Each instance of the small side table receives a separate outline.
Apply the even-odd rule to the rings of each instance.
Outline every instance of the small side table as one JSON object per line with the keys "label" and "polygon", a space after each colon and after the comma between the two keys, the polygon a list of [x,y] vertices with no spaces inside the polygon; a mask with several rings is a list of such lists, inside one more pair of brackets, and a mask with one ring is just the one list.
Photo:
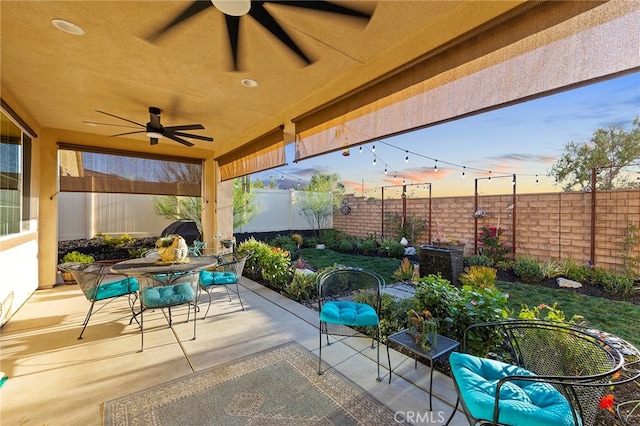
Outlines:
{"label": "small side table", "polygon": [[417,360],[419,356],[429,361],[430,369],[429,396],[429,403],[430,411],[432,411],[432,395],[433,373],[434,363],[438,361],[445,356],[459,347],[459,342],[444,336],[438,335],[436,345],[431,350],[426,351],[416,344],[412,336],[405,329],[387,337],[387,352],[389,367],[389,383],[391,382],[392,370],[389,349],[390,343],[404,348],[414,355],[415,360],[415,364],[414,368],[417,368]]}

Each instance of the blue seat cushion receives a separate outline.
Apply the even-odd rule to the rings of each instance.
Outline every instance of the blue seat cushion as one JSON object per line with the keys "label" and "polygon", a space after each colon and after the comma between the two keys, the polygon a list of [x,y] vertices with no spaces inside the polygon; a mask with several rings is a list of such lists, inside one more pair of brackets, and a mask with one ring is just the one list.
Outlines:
{"label": "blue seat cushion", "polygon": [[189,283],[182,283],[168,286],[149,287],[143,288],[142,294],[141,296],[143,305],[149,308],[164,307],[176,305],[189,302],[195,299],[195,294],[193,289]]}
{"label": "blue seat cushion", "polygon": [[90,300],[102,300],[119,296],[138,291],[138,281],[134,278],[126,278],[121,280],[104,283],[89,289],[86,293],[86,297]]}
{"label": "blue seat cushion", "polygon": [[369,305],[361,303],[346,301],[329,301],[322,306],[320,314],[320,320],[324,322],[349,326],[374,326],[378,324],[379,320],[378,316],[374,308]]}
{"label": "blue seat cushion", "polygon": [[204,270],[200,272],[199,279],[200,283],[203,287],[207,287],[211,285],[217,285],[236,284],[237,280],[236,274],[232,272],[222,272],[216,271],[212,272]]}
{"label": "blue seat cushion", "polygon": [[[568,402],[560,392],[548,383],[515,380],[507,382],[501,386],[499,408],[499,423],[517,426],[547,426],[551,425],[566,426],[574,425],[571,408]],[[459,389],[461,398],[471,413],[475,418],[492,421],[497,383],[501,379],[508,376],[518,375],[533,376],[534,374],[520,367],[470,355],[453,352],[449,358],[451,369]]]}

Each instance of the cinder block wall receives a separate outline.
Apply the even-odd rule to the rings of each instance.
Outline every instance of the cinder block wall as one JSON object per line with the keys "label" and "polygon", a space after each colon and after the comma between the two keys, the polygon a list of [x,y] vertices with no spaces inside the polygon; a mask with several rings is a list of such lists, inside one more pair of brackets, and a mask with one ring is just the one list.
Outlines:
{"label": "cinder block wall", "polygon": [[[595,203],[595,232],[594,259],[591,259],[592,211],[592,194],[582,192],[525,194],[513,196],[507,195],[478,196],[477,208],[485,210],[488,216],[477,220],[477,233],[485,226],[503,228],[501,240],[508,246],[515,246],[517,255],[529,255],[541,260],[553,259],[558,260],[572,258],[583,264],[595,259],[596,266],[621,271],[623,264],[623,247],[629,224],[640,225],[640,190],[622,191],[597,191]],[[406,199],[406,215],[424,218],[431,226],[430,240],[456,238],[466,241],[465,256],[473,254],[476,236],[476,223],[474,215],[476,208],[475,196],[431,198],[431,222],[429,222],[429,198]],[[351,208],[350,214],[344,215],[337,210],[334,215],[334,228],[351,235],[363,238],[370,236],[380,238],[383,234],[383,202],[349,195],[345,198],[345,204]],[[402,199],[384,200],[384,212],[395,212],[402,215]],[[419,240],[411,243],[415,246],[429,243],[429,234],[425,233]],[[640,248],[637,243],[630,254],[635,257],[640,256]]]}

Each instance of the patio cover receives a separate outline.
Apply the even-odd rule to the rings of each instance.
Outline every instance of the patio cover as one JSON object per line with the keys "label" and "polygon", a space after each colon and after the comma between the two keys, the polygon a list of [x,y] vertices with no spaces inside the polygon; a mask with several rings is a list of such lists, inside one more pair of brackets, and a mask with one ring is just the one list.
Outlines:
{"label": "patio cover", "polygon": [[535,2],[527,3],[507,14],[433,52],[415,63],[334,102],[293,120],[295,124],[296,161],[489,110],[639,70],[640,64],[640,2],[614,1],[602,4],[598,2]]}

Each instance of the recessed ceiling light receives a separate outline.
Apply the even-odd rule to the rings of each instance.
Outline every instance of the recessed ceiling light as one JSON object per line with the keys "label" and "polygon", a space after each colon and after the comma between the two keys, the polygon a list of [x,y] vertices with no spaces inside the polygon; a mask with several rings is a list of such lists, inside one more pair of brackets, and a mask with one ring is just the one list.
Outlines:
{"label": "recessed ceiling light", "polygon": [[84,30],[80,27],[68,21],[60,19],[54,19],[51,21],[54,26],[60,30],[70,34],[77,35],[84,35]]}
{"label": "recessed ceiling light", "polygon": [[245,86],[245,87],[254,88],[259,86],[259,82],[253,79],[246,78],[241,80],[241,84]]}

